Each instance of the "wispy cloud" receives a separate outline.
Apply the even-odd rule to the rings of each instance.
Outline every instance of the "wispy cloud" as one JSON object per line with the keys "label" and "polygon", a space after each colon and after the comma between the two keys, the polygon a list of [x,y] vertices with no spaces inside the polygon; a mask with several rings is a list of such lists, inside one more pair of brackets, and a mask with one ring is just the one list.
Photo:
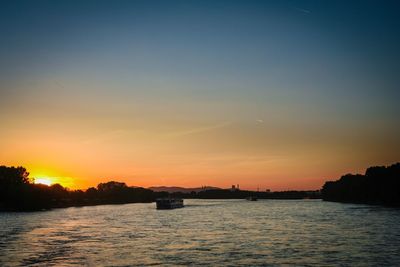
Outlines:
{"label": "wispy cloud", "polygon": [[306,14],[310,14],[311,12],[312,11],[303,8],[295,7],[292,6],[291,8],[295,10]]}
{"label": "wispy cloud", "polygon": [[180,137],[194,134],[206,132],[221,128],[223,128],[232,124],[233,123],[228,121],[226,122],[221,123],[202,127],[194,128],[186,130],[179,131],[168,134],[167,137],[172,138],[176,137]]}

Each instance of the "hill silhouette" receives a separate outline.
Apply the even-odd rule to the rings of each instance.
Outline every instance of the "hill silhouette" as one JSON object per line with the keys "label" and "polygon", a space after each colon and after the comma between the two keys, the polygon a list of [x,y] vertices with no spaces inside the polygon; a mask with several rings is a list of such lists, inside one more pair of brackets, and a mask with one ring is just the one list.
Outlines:
{"label": "hill silhouette", "polygon": [[184,193],[198,192],[208,190],[216,190],[221,189],[221,188],[209,186],[200,187],[192,188],[188,188],[173,186],[154,186],[147,188],[156,192],[162,192],[175,193],[179,192]]}

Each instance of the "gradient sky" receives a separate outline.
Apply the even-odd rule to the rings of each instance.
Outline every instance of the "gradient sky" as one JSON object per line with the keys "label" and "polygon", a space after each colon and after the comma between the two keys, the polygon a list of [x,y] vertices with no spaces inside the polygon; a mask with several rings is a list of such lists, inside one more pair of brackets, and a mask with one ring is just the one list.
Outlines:
{"label": "gradient sky", "polygon": [[86,188],[105,181],[116,180],[139,186],[165,185],[192,186],[210,185],[224,187],[236,184],[248,189],[319,189],[326,180],[337,179],[341,174],[361,172],[370,165],[385,165],[400,161],[400,51],[400,5],[397,1],[103,1],[2,1],[0,8],[0,165],[24,165],[36,179],[46,177],[71,188]]}

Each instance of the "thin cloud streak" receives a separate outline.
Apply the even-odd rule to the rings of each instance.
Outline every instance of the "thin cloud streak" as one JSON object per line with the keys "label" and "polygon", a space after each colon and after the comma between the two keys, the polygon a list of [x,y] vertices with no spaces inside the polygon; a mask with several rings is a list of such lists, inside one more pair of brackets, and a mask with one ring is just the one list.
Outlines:
{"label": "thin cloud streak", "polygon": [[309,10],[297,7],[292,7],[293,9],[306,14],[310,14],[312,12]]}
{"label": "thin cloud streak", "polygon": [[219,124],[202,127],[192,129],[181,131],[171,133],[166,136],[169,138],[173,138],[196,134],[210,131],[226,127],[232,124],[233,123],[228,121]]}

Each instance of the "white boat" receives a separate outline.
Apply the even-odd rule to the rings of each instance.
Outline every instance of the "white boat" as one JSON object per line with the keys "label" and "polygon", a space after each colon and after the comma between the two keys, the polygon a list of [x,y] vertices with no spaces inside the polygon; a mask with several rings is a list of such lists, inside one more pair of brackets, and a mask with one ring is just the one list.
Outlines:
{"label": "white boat", "polygon": [[168,209],[183,208],[184,206],[183,199],[173,198],[159,198],[161,199],[156,199],[156,205],[157,209]]}
{"label": "white boat", "polygon": [[255,196],[250,196],[246,198],[246,200],[251,201],[256,201],[259,199]]}

